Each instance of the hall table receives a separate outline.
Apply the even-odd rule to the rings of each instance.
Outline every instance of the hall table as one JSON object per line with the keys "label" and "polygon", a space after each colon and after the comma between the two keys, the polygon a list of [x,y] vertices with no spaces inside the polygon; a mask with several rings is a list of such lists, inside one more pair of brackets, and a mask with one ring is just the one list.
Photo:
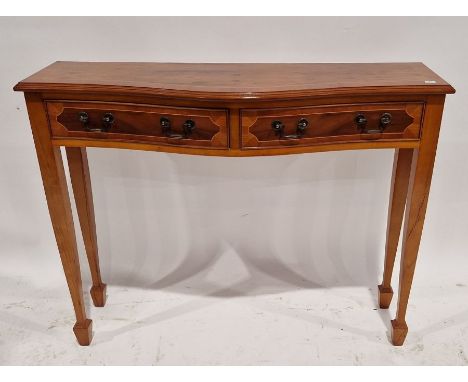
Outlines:
{"label": "hall table", "polygon": [[403,237],[396,318],[391,321],[393,345],[402,345],[408,332],[405,317],[423,226],[446,93],[456,92],[451,86],[422,63],[302,64],[224,64],[81,62],[56,62],[15,85],[14,89],[24,93],[51,220],[76,317],[73,330],[80,345],[89,345],[92,337],[92,322],[86,314],[72,213],[60,147],[65,147],[77,210],[92,278],[91,296],[95,306],[102,307],[106,300],[106,286],[101,279],[92,195],[86,147],[116,148],[200,155],[237,157],[293,154],[340,150],[373,149],[395,149],[390,195],[383,279],[378,288],[380,308],[387,309],[392,299],[391,279],[401,229],[403,224]]}

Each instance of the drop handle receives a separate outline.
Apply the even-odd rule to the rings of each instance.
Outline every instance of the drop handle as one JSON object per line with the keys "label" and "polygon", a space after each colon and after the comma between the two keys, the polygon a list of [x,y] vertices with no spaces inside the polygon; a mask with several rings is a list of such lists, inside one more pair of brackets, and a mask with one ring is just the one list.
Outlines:
{"label": "drop handle", "polygon": [[78,113],[78,118],[80,122],[83,126],[86,131],[91,132],[105,132],[109,130],[114,122],[114,117],[111,113],[107,113],[103,115],[102,121],[102,125],[100,126],[92,126],[90,117],[88,113],[84,111],[82,111]]}
{"label": "drop handle", "polygon": [[82,124],[87,124],[89,121],[89,117],[88,113],[84,112],[80,112],[79,114],[79,118],[80,122],[84,123]]}
{"label": "drop handle", "polygon": [[368,122],[366,116],[362,114],[358,114],[355,119],[356,124],[362,129],[364,129],[366,127],[367,123]]}
{"label": "drop handle", "polygon": [[383,113],[381,117],[380,118],[380,125],[382,129],[384,129],[391,124],[392,120],[392,115],[389,113]]}
{"label": "drop handle", "polygon": [[102,130],[104,131],[108,131],[112,126],[115,120],[115,119],[112,113],[105,113],[102,118]]}
{"label": "drop handle", "polygon": [[78,113],[78,117],[79,121],[83,124],[83,126],[87,129],[89,122],[89,116],[87,112],[86,112],[83,111]]}
{"label": "drop handle", "polygon": [[175,139],[179,139],[183,138],[183,135],[174,133],[171,129],[171,123],[169,119],[165,117],[161,117],[160,120],[160,124],[163,133],[166,137]]}
{"label": "drop handle", "polygon": [[185,136],[189,136],[192,132],[195,127],[195,121],[189,119],[185,121],[183,125],[183,131]]}
{"label": "drop handle", "polygon": [[389,113],[383,113],[380,118],[379,121],[379,125],[378,129],[375,129],[367,130],[367,133],[372,134],[380,134],[391,124],[392,118],[391,114]]}
{"label": "drop handle", "polygon": [[358,114],[355,119],[357,126],[361,129],[362,133],[371,134],[380,134],[391,124],[392,120],[392,115],[389,113],[383,113],[380,118],[378,128],[367,128],[368,121],[364,114]]}
{"label": "drop handle", "polygon": [[194,121],[190,119],[185,121],[182,126],[182,133],[179,133],[172,131],[171,122],[167,117],[160,117],[160,125],[162,129],[163,134],[167,137],[173,139],[181,139],[188,138],[191,134],[196,125]]}
{"label": "drop handle", "polygon": [[272,128],[276,135],[282,135],[282,131],[284,130],[284,124],[280,121],[276,120],[272,122]]}
{"label": "drop handle", "polygon": [[284,135],[284,130],[285,126],[281,121],[277,120],[273,121],[271,126],[276,135],[277,135],[281,138],[286,139],[298,139],[302,138],[305,132],[309,125],[309,123],[307,119],[303,118],[301,118],[298,122],[296,126],[296,134],[292,134]]}

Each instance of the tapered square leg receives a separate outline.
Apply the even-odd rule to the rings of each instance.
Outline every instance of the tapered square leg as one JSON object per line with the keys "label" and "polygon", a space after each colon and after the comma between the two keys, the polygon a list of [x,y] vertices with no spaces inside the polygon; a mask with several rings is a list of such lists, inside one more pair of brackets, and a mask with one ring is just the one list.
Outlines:
{"label": "tapered square leg", "polygon": [[91,320],[87,318],[83,296],[81,274],[74,227],[71,207],[60,148],[53,146],[46,112],[43,101],[38,94],[25,94],[27,106],[43,183],[50,216],[62,264],[76,316],[74,331],[79,343],[87,346],[91,340]]}
{"label": "tapered square leg", "polygon": [[403,345],[408,329],[406,322],[406,313],[419,250],[430,188],[441,119],[445,97],[428,97],[424,116],[422,136],[419,149],[415,149],[412,159],[411,172],[406,205],[405,219],[403,233],[402,252],[400,264],[400,269],[398,299],[396,318],[392,322],[392,341],[395,346]]}
{"label": "tapered square leg", "polygon": [[107,297],[106,292],[107,288],[107,284],[102,284],[98,286],[93,286],[90,291],[90,292],[93,302],[96,307],[103,307],[105,304]]}
{"label": "tapered square leg", "polygon": [[392,177],[388,213],[386,242],[383,280],[381,285],[379,285],[379,306],[383,309],[387,309],[391,302],[393,295],[393,291],[391,286],[391,282],[398,245],[403,219],[408,189],[413,152],[413,149],[395,149]]}
{"label": "tapered square leg", "polygon": [[81,346],[88,346],[91,342],[93,333],[92,332],[92,321],[91,319],[87,319],[82,323],[76,323],[73,328],[76,338],[78,342]]}
{"label": "tapered square leg", "polygon": [[392,287],[384,287],[380,284],[378,287],[378,295],[379,307],[382,309],[388,309],[392,300],[393,295],[393,291]]}
{"label": "tapered square leg", "polygon": [[391,336],[392,340],[392,344],[395,346],[402,346],[406,338],[408,331],[408,327],[406,323],[406,322],[399,323],[397,320],[391,320],[392,329]]}
{"label": "tapered square leg", "polygon": [[93,286],[90,291],[94,305],[97,307],[104,307],[106,299],[106,285],[102,283],[99,260],[95,220],[92,190],[86,148],[72,147],[66,147],[66,150],[71,181],[78,215],[92,280]]}

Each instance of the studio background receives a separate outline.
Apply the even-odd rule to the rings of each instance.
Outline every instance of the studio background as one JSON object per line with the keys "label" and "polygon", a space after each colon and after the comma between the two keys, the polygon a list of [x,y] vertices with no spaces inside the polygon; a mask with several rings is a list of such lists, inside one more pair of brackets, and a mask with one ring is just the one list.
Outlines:
{"label": "studio background", "polygon": [[[458,364],[468,364],[468,234],[466,220],[468,213],[467,109],[468,25],[466,18],[257,18],[173,18],[0,18],[0,107],[2,118],[0,148],[0,364]],[[23,96],[11,89],[17,82],[56,60],[65,61],[256,62],[391,62],[422,61],[454,86],[458,93],[447,97],[424,232],[407,317],[410,332],[403,348],[393,348],[385,334],[394,312],[396,294],[390,312],[376,311],[376,287],[382,276],[387,211],[393,150],[354,151],[251,158],[219,158],[111,149],[88,149],[103,281],[108,284],[108,304],[99,310],[89,304],[90,279],[79,227],[77,233],[84,287],[96,335],[90,348],[80,348],[71,332],[74,317],[50,222]]]}

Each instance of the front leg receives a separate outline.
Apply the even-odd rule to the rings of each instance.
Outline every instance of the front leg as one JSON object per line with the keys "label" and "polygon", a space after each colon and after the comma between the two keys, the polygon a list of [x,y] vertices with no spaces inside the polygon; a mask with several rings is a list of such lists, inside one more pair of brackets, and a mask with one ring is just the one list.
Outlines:
{"label": "front leg", "polygon": [[76,323],[73,330],[80,345],[89,345],[92,338],[92,321],[86,317],[85,307],[83,298],[81,277],[77,247],[70,202],[61,153],[60,148],[53,146],[51,140],[46,112],[41,97],[35,94],[26,94],[25,96],[35,144],[50,216],[60,256],[73,304],[76,317]]}
{"label": "front leg", "polygon": [[428,198],[429,194],[441,120],[445,96],[433,96],[428,99],[424,116],[422,135],[419,149],[415,149],[412,161],[409,187],[408,192],[403,237],[402,254],[400,267],[399,296],[396,317],[392,322],[392,341],[394,345],[402,345],[409,330],[405,320],[410,291],[412,283],[423,227]]}

